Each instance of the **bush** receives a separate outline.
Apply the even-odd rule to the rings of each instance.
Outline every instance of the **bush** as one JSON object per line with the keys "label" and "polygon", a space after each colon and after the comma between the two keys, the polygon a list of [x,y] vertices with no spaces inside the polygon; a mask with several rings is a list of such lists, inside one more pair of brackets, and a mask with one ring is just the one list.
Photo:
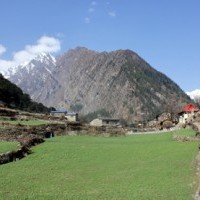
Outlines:
{"label": "bush", "polygon": [[101,110],[98,110],[94,112],[88,113],[85,117],[86,121],[89,122],[90,122],[94,119],[101,117],[111,117],[110,113],[104,109],[99,109]]}

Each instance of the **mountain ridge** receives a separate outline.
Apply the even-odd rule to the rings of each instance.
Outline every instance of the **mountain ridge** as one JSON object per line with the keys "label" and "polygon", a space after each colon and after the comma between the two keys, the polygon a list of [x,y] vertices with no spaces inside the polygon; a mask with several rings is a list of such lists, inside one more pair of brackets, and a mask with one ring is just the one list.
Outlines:
{"label": "mountain ridge", "polygon": [[[93,112],[97,112],[104,109],[105,113],[109,113],[113,117],[122,118],[129,121],[147,120],[155,116],[166,109],[170,101],[174,101],[180,104],[189,102],[190,98],[186,95],[176,83],[162,73],[156,70],[137,54],[129,49],[123,50],[119,50],[108,52],[98,52],[90,50],[84,47],[78,47],[68,51],[62,55],[56,58],[56,62],[49,65],[42,64],[38,66],[38,70],[29,73],[29,80],[20,77],[21,82],[20,87],[31,95],[35,100],[43,103],[48,106],[68,109],[86,115]],[[16,83],[19,77],[14,76],[9,79]],[[46,66],[51,73],[44,71]],[[40,81],[44,76],[44,80]]]}

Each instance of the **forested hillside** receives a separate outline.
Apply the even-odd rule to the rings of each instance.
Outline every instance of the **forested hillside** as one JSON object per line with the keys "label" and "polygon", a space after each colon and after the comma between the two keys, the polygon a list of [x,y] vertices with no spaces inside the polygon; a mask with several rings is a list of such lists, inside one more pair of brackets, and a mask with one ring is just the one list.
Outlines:
{"label": "forested hillside", "polygon": [[19,87],[12,83],[8,80],[4,78],[2,74],[0,74],[0,101],[6,105],[6,106],[10,107],[27,111],[32,112],[49,112],[50,108],[45,107],[42,103],[39,103],[32,101],[29,95],[24,93],[23,92]]}

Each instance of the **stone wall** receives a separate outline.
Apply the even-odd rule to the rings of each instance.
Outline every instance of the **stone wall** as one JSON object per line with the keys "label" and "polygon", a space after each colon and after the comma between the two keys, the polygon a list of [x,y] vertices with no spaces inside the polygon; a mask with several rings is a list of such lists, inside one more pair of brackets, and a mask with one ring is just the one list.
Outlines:
{"label": "stone wall", "polygon": [[30,149],[31,147],[39,144],[44,142],[43,138],[32,136],[32,138],[26,139],[21,140],[19,149],[15,150],[16,151],[11,151],[4,153],[0,154],[0,165],[3,164],[9,163],[10,162],[19,160],[25,157],[29,154],[31,154],[31,150]]}

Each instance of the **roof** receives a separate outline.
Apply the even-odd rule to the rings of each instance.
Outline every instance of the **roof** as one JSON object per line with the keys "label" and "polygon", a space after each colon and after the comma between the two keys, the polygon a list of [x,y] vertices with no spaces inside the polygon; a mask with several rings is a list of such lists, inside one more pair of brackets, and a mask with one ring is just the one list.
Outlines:
{"label": "roof", "polygon": [[78,113],[67,113],[67,116],[74,116],[78,115]]}
{"label": "roof", "polygon": [[52,111],[49,113],[67,113],[67,110],[57,110],[56,111]]}
{"label": "roof", "polygon": [[192,104],[188,104],[180,113],[194,112],[198,112],[200,110],[197,108]]}

